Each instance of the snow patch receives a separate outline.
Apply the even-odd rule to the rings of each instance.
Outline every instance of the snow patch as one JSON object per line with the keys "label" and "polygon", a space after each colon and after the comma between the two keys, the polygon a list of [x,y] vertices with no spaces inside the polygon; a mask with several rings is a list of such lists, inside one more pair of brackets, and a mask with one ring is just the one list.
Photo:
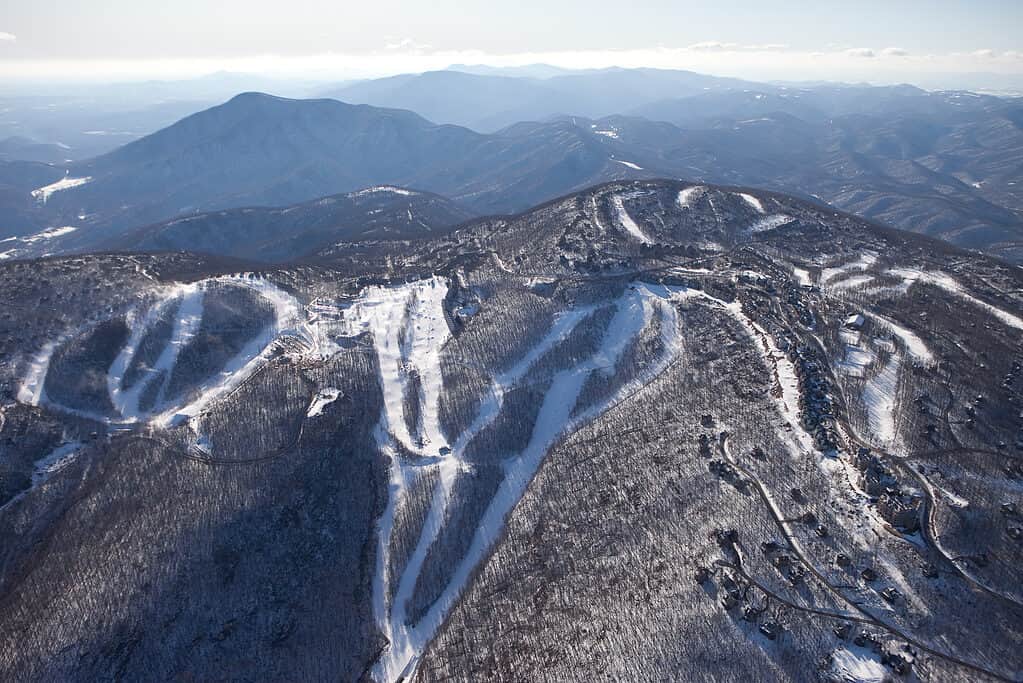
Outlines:
{"label": "snow patch", "polygon": [[746,202],[750,206],[759,213],[764,215],[765,210],[760,200],[752,195],[745,193],[738,193],[738,196]]}
{"label": "snow patch", "polygon": [[773,214],[775,215],[766,216],[754,222],[748,229],[749,234],[755,234],[769,231],[785,225],[794,220],[792,217],[782,214]]}
{"label": "snow patch", "polygon": [[326,406],[332,403],[342,396],[342,391],[333,387],[326,387],[318,392],[314,398],[307,412],[307,417],[314,417],[321,414]]}
{"label": "snow patch", "polygon": [[611,159],[615,162],[623,165],[629,168],[636,170],[642,170],[644,168],[632,162],[623,160]]}
{"label": "snow patch", "polygon": [[91,181],[91,176],[79,178],[74,178],[66,176],[55,182],[45,186],[36,189],[31,192],[32,197],[45,204],[50,196],[57,192],[81,186]]}
{"label": "snow patch", "polygon": [[651,244],[652,241],[628,213],[624,205],[624,196],[615,194],[612,198],[612,204],[615,210],[619,224],[634,238],[644,244]]}

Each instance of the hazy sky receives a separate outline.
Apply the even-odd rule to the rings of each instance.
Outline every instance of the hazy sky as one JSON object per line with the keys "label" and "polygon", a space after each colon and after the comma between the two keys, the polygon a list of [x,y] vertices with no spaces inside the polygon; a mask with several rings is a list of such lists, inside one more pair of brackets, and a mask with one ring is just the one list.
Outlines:
{"label": "hazy sky", "polygon": [[374,75],[439,68],[453,62],[515,65],[542,61],[572,67],[620,65],[686,68],[720,74],[765,78],[921,81],[939,74],[996,73],[1011,79],[1023,76],[1023,0],[814,0],[716,0],[712,2],[649,0],[610,3],[597,0],[520,0],[474,3],[453,0],[346,2],[342,0],[183,0],[153,2],[149,0],[7,0],[0,14],[0,79],[175,78],[225,70],[325,78]]}

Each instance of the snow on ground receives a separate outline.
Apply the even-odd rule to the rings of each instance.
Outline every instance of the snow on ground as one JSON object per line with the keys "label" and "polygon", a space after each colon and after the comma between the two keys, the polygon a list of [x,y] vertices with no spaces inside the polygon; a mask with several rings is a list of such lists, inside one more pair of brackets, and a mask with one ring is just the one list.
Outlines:
{"label": "snow on ground", "polygon": [[828,284],[828,288],[837,291],[849,289],[872,282],[875,278],[871,275],[863,274],[858,274],[847,277],[838,279],[834,279]]}
{"label": "snow on ground", "polygon": [[895,419],[896,393],[898,385],[900,358],[897,354],[892,354],[887,362],[876,375],[866,380],[863,391],[863,398],[866,406],[869,426],[872,434],[880,445],[891,446],[897,437]]}
{"label": "snow on ground", "polygon": [[750,206],[759,213],[764,215],[765,210],[760,200],[752,195],[745,193],[738,193],[738,196],[746,202]]}
{"label": "snow on ground", "polygon": [[797,282],[801,285],[807,286],[812,284],[812,282],[809,271],[805,269],[793,266],[793,274]]}
{"label": "snow on ground", "polygon": [[198,387],[196,397],[191,403],[176,409],[169,409],[155,419],[165,424],[175,423],[204,411],[210,403],[234,390],[266,362],[272,350],[272,342],[282,336],[291,336],[310,341],[302,328],[301,306],[294,297],[267,280],[238,277],[224,277],[217,280],[253,289],[270,302],[275,314],[275,320],[245,346],[221,371]]}
{"label": "snow on ground", "polygon": [[[267,360],[273,341],[283,334],[300,337],[313,344],[303,330],[299,329],[299,305],[293,297],[266,280],[235,276],[225,276],[195,283],[172,285],[158,293],[158,298],[144,314],[132,312],[127,319],[133,331],[107,372],[107,389],[117,414],[116,418],[89,413],[49,402],[45,392],[45,380],[53,353],[58,346],[83,330],[47,342],[29,364],[18,390],[18,399],[24,403],[35,405],[47,404],[61,411],[113,424],[132,424],[150,420],[162,425],[172,424],[203,411],[210,402],[231,391],[248,378]],[[216,281],[254,289],[272,305],[276,320],[246,345],[223,369],[196,388],[192,402],[186,405],[167,404],[165,394],[165,386],[180,352],[197,333],[202,320],[204,292],[207,284]],[[140,379],[127,390],[123,385],[123,378],[146,332],[158,320],[161,313],[175,303],[179,304],[170,339],[151,368],[147,368]],[[148,380],[158,375],[162,370],[166,373],[153,411],[140,411],[139,400]]]}
{"label": "snow on ground", "polygon": [[865,310],[865,314],[873,319],[881,325],[891,330],[902,342],[908,355],[914,360],[929,366],[935,362],[935,358],[923,340],[913,332],[890,319]]}
{"label": "snow on ground", "polygon": [[624,205],[624,199],[629,197],[616,194],[612,196],[612,203],[619,223],[629,234],[642,243],[647,244],[653,243],[652,241],[628,213]]}
{"label": "snow on ground", "polygon": [[617,130],[613,129],[601,130],[593,130],[594,134],[600,135],[606,137],[613,139],[618,139],[619,137]]}
{"label": "snow on ground", "polygon": [[54,193],[83,185],[91,181],[91,177],[74,178],[66,176],[53,183],[36,189],[31,192],[31,196],[45,204],[50,196]]}
{"label": "snow on ground", "polygon": [[418,193],[406,189],[394,186],[374,186],[354,192],[349,195],[351,197],[360,197],[372,194],[383,193],[387,193],[405,196],[412,196]]}
{"label": "snow on ground", "polygon": [[783,214],[775,214],[758,219],[746,230],[750,234],[756,234],[769,231],[785,225],[793,220],[791,217]]}
{"label": "snow on ground", "polygon": [[[636,284],[620,297],[599,349],[589,358],[555,375],[544,397],[526,450],[504,462],[505,476],[473,536],[471,545],[456,567],[441,595],[417,624],[407,624],[406,611],[428,551],[440,531],[449,502],[450,492],[456,473],[468,465],[462,459],[465,446],[499,415],[505,392],[515,387],[532,367],[551,348],[568,335],[594,308],[580,307],[558,317],[546,335],[510,369],[497,376],[474,421],[437,464],[440,474],[420,539],[400,577],[392,605],[386,602],[389,541],[397,502],[411,481],[416,464],[404,461],[387,442],[388,434],[381,430],[379,437],[392,462],[389,503],[380,522],[377,571],[374,580],[374,612],[389,644],[372,672],[378,681],[395,681],[412,675],[424,646],[430,641],[466,585],[473,571],[500,535],[508,515],[520,499],[548,450],[557,440],[649,382],[660,373],[680,350],[677,334],[678,316],[667,300],[673,293],[667,288]],[[573,419],[569,418],[589,375],[595,371],[611,372],[626,348],[650,320],[656,307],[661,312],[665,356],[606,402]],[[387,344],[387,330],[374,329],[375,345]],[[387,416],[390,406],[385,406],[382,426],[401,416]]]}
{"label": "snow on ground", "polygon": [[890,275],[900,277],[905,281],[906,289],[917,281],[938,287],[985,310],[1007,325],[1019,330],[1023,330],[1023,318],[988,303],[966,292],[954,278],[944,273],[936,271],[925,271],[909,268],[895,268],[888,271]]}
{"label": "snow on ground", "polygon": [[642,167],[632,162],[623,160],[611,159],[614,161],[625,166],[635,170],[643,170]]}
{"label": "snow on ground", "polygon": [[26,237],[20,238],[20,241],[31,244],[41,241],[48,240],[74,232],[78,229],[73,226],[63,226],[61,227],[53,227]]}
{"label": "snow on ground", "polygon": [[678,197],[678,204],[680,208],[686,208],[690,207],[693,201],[706,191],[705,186],[691,186],[680,191]]}
{"label": "snow on ground", "polygon": [[872,252],[864,252],[857,260],[835,267],[823,268],[820,280],[822,284],[830,281],[847,272],[852,271],[866,270],[872,266],[877,260],[877,255]]}
{"label": "snow on ground", "polygon": [[307,417],[314,417],[320,415],[326,406],[332,403],[342,396],[342,391],[333,387],[326,387],[318,392],[314,398],[307,412]]}
{"label": "snow on ground", "polygon": [[865,648],[852,647],[852,648],[841,647],[833,652],[831,656],[830,680],[843,683],[884,683],[891,680],[888,670],[880,661],[878,657],[869,650]]}
{"label": "snow on ground", "polygon": [[873,363],[875,356],[871,350],[860,344],[860,335],[853,333],[845,334],[843,331],[842,340],[845,344],[844,354],[841,360],[836,363],[836,367],[844,374],[855,377],[864,377],[869,366]]}
{"label": "snow on ground", "polygon": [[63,444],[35,463],[35,470],[32,476],[32,487],[44,481],[52,474],[62,469],[76,457],[83,444],[77,441]]}

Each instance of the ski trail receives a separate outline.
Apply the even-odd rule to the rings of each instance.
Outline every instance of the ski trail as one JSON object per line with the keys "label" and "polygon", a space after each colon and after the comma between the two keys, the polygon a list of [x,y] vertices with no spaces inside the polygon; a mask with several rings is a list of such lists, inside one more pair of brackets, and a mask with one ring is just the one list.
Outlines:
{"label": "ski trail", "polygon": [[763,214],[765,213],[765,209],[759,199],[747,193],[738,193],[738,196],[758,213]]}
{"label": "ski trail", "polygon": [[[57,347],[86,330],[79,330],[46,343],[30,363],[19,387],[18,400],[31,405],[47,405],[62,412],[78,415],[110,424],[135,424],[148,419],[159,425],[165,426],[201,412],[209,403],[246,380],[268,357],[273,341],[281,335],[293,335],[314,344],[308,330],[301,328],[300,306],[294,298],[268,281],[240,276],[224,276],[194,283],[173,285],[159,291],[157,299],[145,315],[130,314],[128,320],[132,333],[107,370],[105,383],[117,416],[99,415],[48,402],[45,392],[45,381],[53,354]],[[187,405],[169,404],[165,392],[168,380],[181,352],[194,338],[200,329],[203,316],[205,291],[211,283],[226,283],[255,290],[274,308],[274,320],[218,373],[209,378],[193,392],[194,399]],[[128,389],[124,389],[124,376],[131,364],[145,335],[171,304],[178,307],[171,335],[151,368],[146,368],[137,382]],[[141,396],[151,380],[164,372],[153,410],[143,411],[139,406]]]}
{"label": "ski trail", "polygon": [[620,224],[630,235],[643,244],[650,244],[653,242],[629,214],[624,205],[623,197],[617,194],[612,196],[612,204],[616,212],[617,217]]}
{"label": "ski trail", "polygon": [[[400,460],[393,452],[389,502],[380,523],[380,554],[375,581],[374,612],[391,644],[374,667],[374,677],[381,681],[403,680],[413,673],[421,653],[463,591],[471,575],[499,537],[507,517],[522,496],[551,445],[566,434],[655,378],[680,351],[677,312],[667,301],[675,291],[661,286],[635,285],[617,300],[615,314],[605,331],[600,347],[589,359],[556,373],[543,399],[530,440],[523,452],[505,461],[503,479],[473,535],[471,545],[461,559],[440,596],[415,625],[406,624],[407,604],[411,599],[428,550],[440,532],[455,476],[464,465],[462,454],[471,439],[498,415],[504,391],[517,383],[543,354],[569,333],[593,308],[576,309],[558,318],[546,336],[511,369],[495,379],[493,391],[466,432],[457,441],[450,457],[442,459],[430,511],[416,548],[401,577],[389,614],[386,602],[387,543],[392,530],[397,498],[409,481]],[[619,390],[610,399],[574,418],[570,417],[588,377],[595,371],[611,372],[624,351],[649,322],[657,305],[663,313],[662,336],[666,351],[662,359]]]}
{"label": "ski trail", "polygon": [[837,277],[851,271],[859,271],[869,269],[877,260],[877,255],[871,252],[865,252],[855,261],[851,262],[834,267],[825,268],[821,271],[820,282],[824,284]]}
{"label": "ski trail", "polygon": [[1023,319],[1018,316],[986,302],[963,290],[962,286],[952,277],[944,273],[933,271],[925,271],[908,268],[895,268],[888,271],[890,275],[901,277],[904,281],[907,288],[918,281],[935,286],[958,297],[967,301],[991,314],[1005,324],[1018,330],[1023,330]]}
{"label": "ski trail", "polygon": [[703,186],[692,186],[679,191],[677,202],[680,209],[691,208],[693,202],[707,189]]}

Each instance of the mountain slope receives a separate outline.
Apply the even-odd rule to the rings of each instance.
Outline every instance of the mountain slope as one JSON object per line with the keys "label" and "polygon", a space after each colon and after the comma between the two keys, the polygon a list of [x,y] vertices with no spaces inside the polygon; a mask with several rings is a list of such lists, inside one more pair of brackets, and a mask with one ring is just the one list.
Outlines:
{"label": "mountain slope", "polygon": [[89,255],[0,264],[0,284],[9,295],[0,328],[0,675],[10,680],[275,679],[380,681],[818,679],[1012,680],[1023,665],[1019,479],[1023,396],[1023,274],[1005,263],[783,195],[749,189],[670,181],[616,181],[568,195],[514,216],[481,218],[428,240],[341,244],[314,261],[260,269],[187,254]]}
{"label": "mountain slope", "polygon": [[186,251],[215,254],[258,261],[275,262],[289,261],[314,253],[339,242],[368,240],[418,239],[435,235],[471,218],[472,214],[441,196],[389,187],[374,187],[343,195],[336,195],[280,209],[255,207],[203,213],[144,227],[112,239],[106,248],[124,251]]}
{"label": "mountain slope", "polygon": [[594,118],[623,112],[664,99],[668,93],[676,97],[708,91],[738,90],[755,85],[748,82],[676,70],[611,68],[556,75],[546,78],[471,73],[449,70],[403,75],[362,82],[323,92],[324,96],[348,102],[414,110],[432,121],[461,125],[483,132],[492,132],[521,121],[541,121],[560,114],[576,115]]}

